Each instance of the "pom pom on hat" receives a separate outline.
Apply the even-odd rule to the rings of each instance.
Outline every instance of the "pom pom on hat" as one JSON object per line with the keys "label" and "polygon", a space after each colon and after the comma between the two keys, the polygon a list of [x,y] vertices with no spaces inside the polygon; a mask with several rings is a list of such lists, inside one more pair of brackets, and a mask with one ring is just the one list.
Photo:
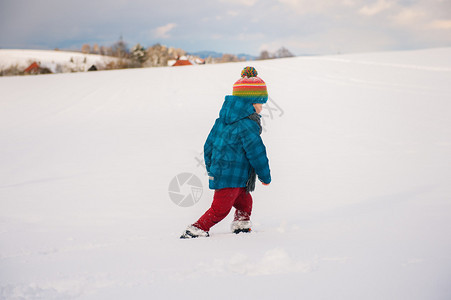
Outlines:
{"label": "pom pom on hat", "polygon": [[247,66],[249,67],[246,67],[242,70],[241,75],[242,78],[246,77],[250,78],[251,77],[257,77],[258,74],[256,69],[253,67]]}
{"label": "pom pom on hat", "polygon": [[252,103],[266,103],[268,99],[268,94],[265,82],[258,76],[257,70],[253,67],[248,66],[243,69],[241,73],[241,78],[237,81],[235,83],[233,87],[233,95],[246,98],[252,98]]}

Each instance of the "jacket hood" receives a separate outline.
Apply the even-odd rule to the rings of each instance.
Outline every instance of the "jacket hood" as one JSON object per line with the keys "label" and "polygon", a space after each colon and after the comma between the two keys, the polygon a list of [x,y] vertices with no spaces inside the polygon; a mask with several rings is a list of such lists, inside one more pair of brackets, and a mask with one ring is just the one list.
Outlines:
{"label": "jacket hood", "polygon": [[219,114],[220,118],[222,118],[226,124],[231,124],[237,121],[247,117],[255,112],[255,110],[252,104],[257,103],[252,98],[246,97],[247,98],[237,96],[227,95],[224,102]]}

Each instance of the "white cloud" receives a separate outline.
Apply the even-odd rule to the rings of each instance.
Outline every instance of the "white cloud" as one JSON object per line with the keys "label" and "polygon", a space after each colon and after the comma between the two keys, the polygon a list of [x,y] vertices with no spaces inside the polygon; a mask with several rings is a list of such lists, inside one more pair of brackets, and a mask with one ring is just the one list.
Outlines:
{"label": "white cloud", "polygon": [[326,15],[330,13],[333,15],[341,8],[347,8],[355,6],[359,0],[337,0],[333,1],[329,0],[318,0],[314,1],[310,0],[278,0],[278,2],[300,15],[305,15],[311,13],[316,13]]}
{"label": "white cloud", "polygon": [[451,20],[436,20],[430,23],[430,27],[436,29],[451,29]]}
{"label": "white cloud", "polygon": [[262,33],[241,33],[237,35],[237,39],[241,41],[258,40],[264,39],[265,37],[266,36]]}
{"label": "white cloud", "polygon": [[396,24],[407,26],[412,26],[420,24],[424,22],[424,18],[426,17],[426,13],[417,9],[408,8],[402,10],[397,14],[393,17],[394,20]]}
{"label": "white cloud", "polygon": [[356,1],[354,0],[342,0],[341,2],[343,6],[351,7],[356,5]]}
{"label": "white cloud", "polygon": [[159,38],[170,38],[170,31],[176,27],[177,27],[177,24],[173,23],[168,23],[167,25],[161,26],[157,28],[153,31],[154,37]]}
{"label": "white cloud", "polygon": [[239,15],[240,14],[239,11],[230,10],[226,13],[230,16],[235,17]]}
{"label": "white cloud", "polygon": [[351,29],[347,28],[333,28],[326,31],[309,36],[292,36],[275,39],[269,42],[260,45],[259,51],[267,50],[272,53],[281,47],[285,47],[294,53],[301,54],[328,54],[358,52],[378,51],[384,49],[389,49],[396,44],[396,39],[382,32],[372,32],[369,34],[367,30],[356,27]]}
{"label": "white cloud", "polygon": [[293,6],[297,6],[298,5],[300,1],[296,0],[279,0],[279,2],[285,4]]}
{"label": "white cloud", "polygon": [[[174,10],[177,0],[136,1],[141,4],[127,5],[127,0],[87,0],[69,1],[43,0],[3,1],[0,10],[0,47],[6,48],[19,47],[24,48],[32,46],[43,48],[55,48],[80,47],[84,43],[110,45],[116,41],[120,32],[129,45],[139,43],[146,45],[161,43],[190,50],[207,49],[232,53],[248,52],[252,54],[264,48],[273,51],[283,46],[295,53],[331,53],[353,51],[366,51],[451,46],[451,0],[228,0],[197,0],[180,10]],[[85,22],[78,22],[81,15]],[[23,1],[30,3],[23,7]]]}
{"label": "white cloud", "polygon": [[275,52],[282,47],[288,48],[291,51],[298,53],[302,53],[310,51],[319,45],[312,41],[302,41],[297,39],[289,38],[281,39],[274,40],[269,43],[265,43],[260,45],[259,50],[260,54],[263,51],[267,51],[271,53]]}
{"label": "white cloud", "polygon": [[364,15],[371,16],[378,14],[392,7],[393,5],[393,3],[385,0],[378,0],[377,2],[372,4],[373,5],[367,5],[363,7],[359,10],[359,13]]}
{"label": "white cloud", "polygon": [[217,33],[213,34],[209,37],[214,40],[218,40],[223,39],[223,36],[220,34],[215,34]]}
{"label": "white cloud", "polygon": [[245,6],[250,7],[255,5],[259,0],[221,0],[221,2],[231,3],[232,4]]}

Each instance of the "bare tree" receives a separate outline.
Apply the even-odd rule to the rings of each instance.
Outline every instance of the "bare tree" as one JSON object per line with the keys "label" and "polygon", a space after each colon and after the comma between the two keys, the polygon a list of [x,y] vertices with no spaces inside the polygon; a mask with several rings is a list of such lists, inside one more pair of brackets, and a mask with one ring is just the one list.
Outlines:
{"label": "bare tree", "polygon": [[91,47],[90,46],[89,44],[84,44],[81,49],[81,52],[85,54],[89,54],[90,52]]}
{"label": "bare tree", "polygon": [[265,50],[261,52],[259,57],[258,58],[259,60],[263,60],[270,59],[272,58],[268,51],[266,50]]}
{"label": "bare tree", "polygon": [[121,58],[127,58],[128,54],[128,51],[126,43],[124,41],[122,36],[120,36],[120,38],[112,47],[113,56]]}
{"label": "bare tree", "polygon": [[289,51],[289,50],[284,47],[282,47],[275,52],[276,53],[271,53],[266,50],[262,51],[259,57],[257,58],[260,60],[272,59],[276,58],[293,57],[295,56]]}
{"label": "bare tree", "polygon": [[155,44],[147,49],[147,59],[144,64],[144,66],[152,67],[161,66],[167,66],[170,59],[176,59],[178,58],[177,54],[181,54],[181,52],[178,52],[173,49],[175,48],[169,48],[163,45],[159,44]]}
{"label": "bare tree", "polygon": [[220,61],[224,63],[229,62],[235,62],[240,61],[236,55],[230,54],[223,54]]}
{"label": "bare tree", "polygon": [[276,52],[275,56],[278,58],[290,57],[294,57],[294,56],[289,50],[284,47],[282,47]]}
{"label": "bare tree", "polygon": [[96,54],[100,54],[100,49],[98,44],[96,44],[98,43],[94,44],[92,48],[91,53]]}

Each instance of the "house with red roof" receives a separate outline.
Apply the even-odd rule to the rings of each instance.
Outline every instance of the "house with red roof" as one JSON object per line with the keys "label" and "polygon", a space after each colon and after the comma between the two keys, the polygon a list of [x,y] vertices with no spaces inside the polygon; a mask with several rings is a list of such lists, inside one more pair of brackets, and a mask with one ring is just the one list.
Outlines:
{"label": "house with red roof", "polygon": [[43,67],[42,67],[35,61],[28,67],[24,70],[24,74],[30,74],[34,75],[41,74],[48,74],[52,73],[50,69]]}
{"label": "house with red roof", "polygon": [[40,66],[35,62],[33,62],[30,66],[25,69],[24,72],[26,74],[39,74]]}
{"label": "house with red roof", "polygon": [[192,63],[187,59],[179,59],[171,66],[183,66],[192,65]]}

